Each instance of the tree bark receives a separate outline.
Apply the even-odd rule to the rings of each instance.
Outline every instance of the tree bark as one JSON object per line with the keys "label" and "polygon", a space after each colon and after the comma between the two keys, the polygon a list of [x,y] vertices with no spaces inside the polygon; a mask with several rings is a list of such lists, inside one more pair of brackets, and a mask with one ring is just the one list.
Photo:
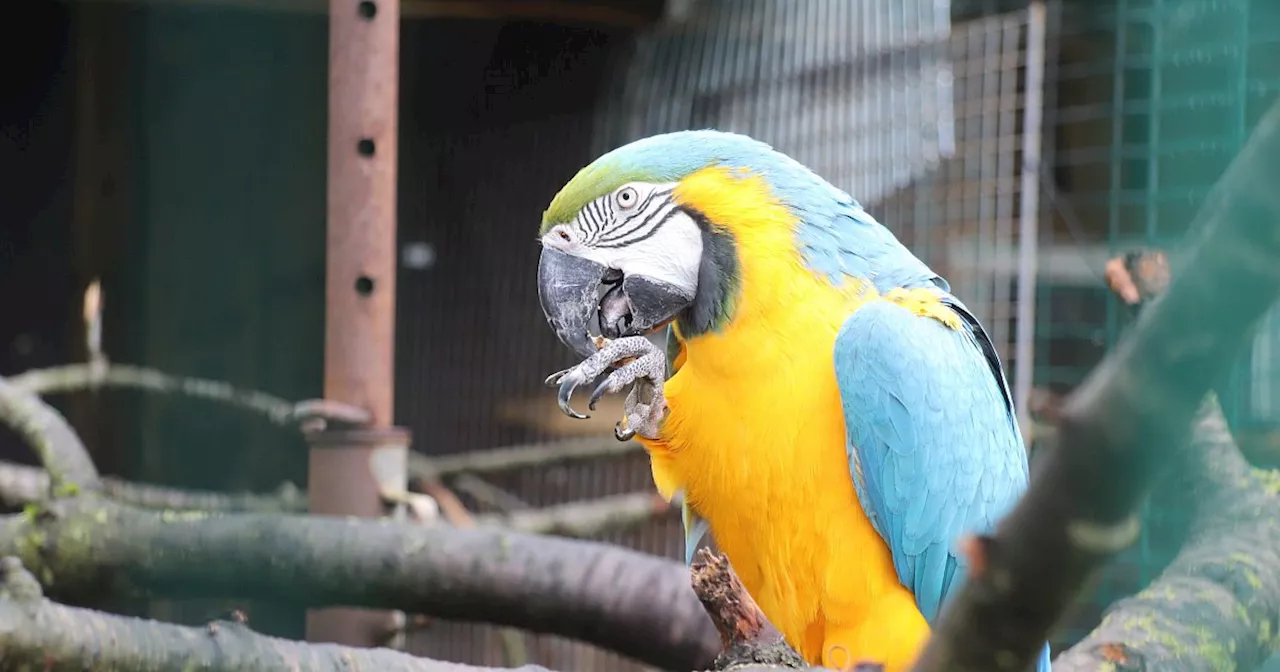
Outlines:
{"label": "tree bark", "polygon": [[733,669],[750,665],[760,665],[798,669],[809,669],[804,659],[786,643],[783,637],[769,621],[733,571],[726,557],[720,554],[714,554],[705,549],[699,549],[691,568],[691,577],[694,591],[702,603],[720,635],[723,650],[715,661],[716,669]]}
{"label": "tree bark", "polygon": [[[1175,671],[1254,669],[1270,655],[1280,631],[1280,506],[1280,474],[1250,468],[1236,447],[1215,401],[1211,397],[1203,406],[1190,446],[1174,455],[1175,471],[1194,477],[1169,479],[1160,486],[1195,508],[1185,545],[1166,569],[1145,589],[1112,605],[1094,631],[1054,661],[1055,672],[1100,669],[1108,663],[1119,669]],[[1191,490],[1181,487],[1189,481]]]}
{"label": "tree bark", "polygon": [[[102,492],[116,502],[154,509],[268,513],[273,512],[306,512],[306,493],[290,483],[284,483],[272,494],[218,492],[176,488],[151,484],[130,482],[104,475],[101,479]],[[50,482],[48,473],[42,468],[4,461],[0,461],[0,504],[13,508],[44,500],[48,497]]]}
{"label": "tree bark", "polygon": [[108,590],[126,590],[158,597],[202,597],[271,600],[309,607],[341,605],[400,610],[459,620],[488,622],[579,639],[667,669],[706,667],[719,651],[717,634],[690,587],[687,570],[682,564],[606,544],[529,535],[493,528],[458,529],[446,526],[275,514],[216,514],[143,510],[121,505],[97,496],[85,495],[54,500],[0,520],[0,554],[18,555],[53,595],[81,599]]}
{"label": "tree bark", "polygon": [[[64,606],[43,598],[39,583],[12,556],[0,560],[0,584],[0,667],[17,672],[77,672],[90,669],[100,672],[162,672],[197,669],[212,672],[236,672],[265,669],[346,672],[365,670],[381,672],[499,672],[494,668],[484,668],[425,659],[385,648],[361,649],[329,644],[310,644],[260,635],[242,623],[216,620],[203,627],[188,627]],[[510,672],[549,672],[538,666],[523,666]]]}
{"label": "tree bark", "polygon": [[1259,317],[1276,300],[1280,285],[1280,189],[1280,106],[1278,102],[1264,115],[1252,137],[1215,188],[1202,215],[1199,239],[1174,273],[1166,293],[1144,310],[1134,328],[1066,402],[1056,440],[1037,463],[1028,492],[985,544],[984,570],[974,574],[945,610],[915,669],[959,671],[1027,670],[1051,630],[1095,570],[1134,540],[1140,528],[1136,513],[1151,484],[1166,470],[1168,453],[1185,443],[1197,407]]}
{"label": "tree bark", "polygon": [[99,474],[81,440],[62,415],[37,397],[3,379],[0,379],[0,422],[17,432],[35,452],[47,471],[52,489],[59,494],[73,494],[81,489],[96,489],[100,484]]}

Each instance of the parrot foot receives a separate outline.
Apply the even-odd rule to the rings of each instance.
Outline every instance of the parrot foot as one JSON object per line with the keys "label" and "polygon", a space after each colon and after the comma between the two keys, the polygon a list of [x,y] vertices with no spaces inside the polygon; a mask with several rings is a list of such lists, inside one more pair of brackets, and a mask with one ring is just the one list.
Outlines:
{"label": "parrot foot", "polygon": [[598,377],[611,367],[617,367],[593,391],[589,400],[589,408],[593,410],[603,394],[620,392],[629,385],[634,385],[624,404],[624,418],[615,427],[615,437],[622,441],[629,440],[637,434],[646,438],[657,439],[658,427],[665,416],[666,406],[661,390],[666,371],[666,354],[644,336],[632,336],[609,341],[601,346],[597,352],[576,366],[558,372],[548,377],[545,384],[559,387],[558,400],[560,409],[568,416],[579,419],[589,417],[576,412],[569,403],[575,389]]}
{"label": "parrot foot", "polygon": [[[667,409],[664,394],[646,379],[640,379],[633,388],[624,403],[624,418],[615,425],[615,438],[620,441],[629,441],[637,435],[650,440],[657,440],[662,422],[665,418]],[[665,372],[665,358],[663,364]]]}

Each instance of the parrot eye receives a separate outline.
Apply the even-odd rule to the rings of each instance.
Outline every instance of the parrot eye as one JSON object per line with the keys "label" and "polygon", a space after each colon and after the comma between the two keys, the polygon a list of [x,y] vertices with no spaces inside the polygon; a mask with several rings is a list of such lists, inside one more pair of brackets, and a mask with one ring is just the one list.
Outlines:
{"label": "parrot eye", "polygon": [[574,237],[573,235],[566,226],[560,225],[552,229],[549,235],[553,236],[553,240],[557,240],[560,244],[570,244],[574,242]]}
{"label": "parrot eye", "polygon": [[628,186],[621,189],[615,194],[615,199],[618,209],[629,209],[635,206],[639,199],[638,194],[634,188]]}

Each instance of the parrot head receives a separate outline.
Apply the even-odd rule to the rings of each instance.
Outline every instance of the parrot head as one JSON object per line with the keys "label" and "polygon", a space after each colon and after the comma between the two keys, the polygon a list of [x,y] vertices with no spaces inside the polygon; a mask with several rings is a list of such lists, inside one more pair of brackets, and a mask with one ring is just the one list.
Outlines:
{"label": "parrot head", "polygon": [[810,172],[764,143],[742,135],[715,131],[684,131],[643,138],[606,153],[577,173],[558,193],[544,213],[540,230],[541,256],[538,275],[539,296],[544,315],[560,340],[584,358],[595,352],[588,329],[594,317],[603,336],[613,338],[651,333],[682,317],[698,332],[727,317],[732,304],[737,265],[732,232],[712,221],[684,196],[681,185],[689,177],[714,166],[745,170],[765,170],[789,162],[788,168]]}
{"label": "parrot head", "polygon": [[[947,288],[943,281],[909,252],[854,199],[790,157],[749,136],[712,130],[674,132],[643,138],[607,152],[579,171],[556,195],[543,215],[539,235],[542,249],[538,275],[539,298],[545,317],[560,340],[584,358],[596,352],[589,330],[594,317],[601,335],[610,338],[649,334],[676,320],[686,338],[718,329],[734,317],[745,274],[742,258],[794,258],[805,268],[837,285],[853,277],[900,287],[923,281]],[[759,297],[760,287],[752,287],[752,296]]]}

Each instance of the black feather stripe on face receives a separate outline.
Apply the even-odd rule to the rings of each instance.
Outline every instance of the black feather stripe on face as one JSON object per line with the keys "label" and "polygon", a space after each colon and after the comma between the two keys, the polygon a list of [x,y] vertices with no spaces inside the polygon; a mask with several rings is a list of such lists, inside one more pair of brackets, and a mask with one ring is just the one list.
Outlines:
{"label": "black feather stripe on face", "polygon": [[706,216],[694,209],[683,205],[682,210],[698,225],[702,233],[703,251],[698,274],[698,288],[693,302],[679,317],[678,324],[681,335],[686,338],[693,337],[720,329],[731,319],[739,288],[739,264],[736,243],[730,234],[713,226]]}

